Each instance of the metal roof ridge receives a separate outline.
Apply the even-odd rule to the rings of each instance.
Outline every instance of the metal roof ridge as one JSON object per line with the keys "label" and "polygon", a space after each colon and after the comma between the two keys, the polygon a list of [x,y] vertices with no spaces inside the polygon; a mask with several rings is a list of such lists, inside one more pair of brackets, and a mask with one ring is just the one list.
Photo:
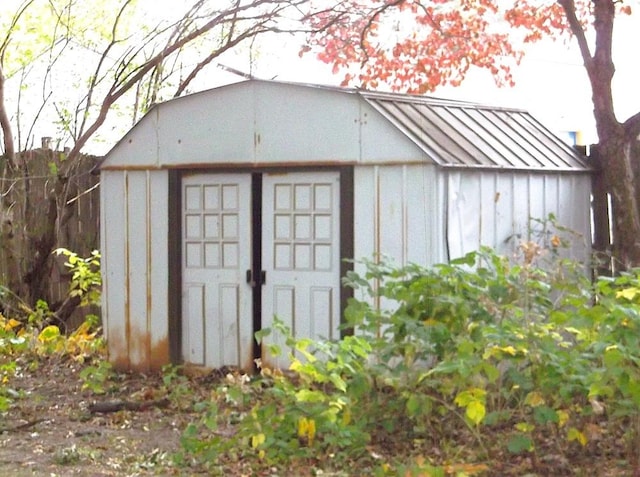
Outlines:
{"label": "metal roof ridge", "polygon": [[358,93],[367,100],[399,101],[408,103],[465,108],[524,113],[528,113],[526,109],[504,106],[500,106],[471,101],[443,98],[432,96],[390,92],[381,92],[366,90],[358,90]]}

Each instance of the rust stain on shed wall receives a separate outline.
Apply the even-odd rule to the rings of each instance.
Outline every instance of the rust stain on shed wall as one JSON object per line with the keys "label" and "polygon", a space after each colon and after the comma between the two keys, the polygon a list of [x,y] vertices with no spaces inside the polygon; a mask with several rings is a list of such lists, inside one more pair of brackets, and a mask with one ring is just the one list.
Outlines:
{"label": "rust stain on shed wall", "polygon": [[[127,340],[119,341],[110,338],[107,344],[108,350],[108,358],[113,367],[117,371],[126,371],[130,369],[129,352]],[[123,334],[121,329],[117,328],[113,328],[110,332],[111,336],[122,336]]]}
{"label": "rust stain on shed wall", "polygon": [[151,344],[151,336],[149,330],[142,330],[132,326],[128,338],[129,349],[138,351],[140,358],[137,363],[129,362],[129,370],[140,372],[159,371],[165,365],[170,363],[168,337],[167,335]]}

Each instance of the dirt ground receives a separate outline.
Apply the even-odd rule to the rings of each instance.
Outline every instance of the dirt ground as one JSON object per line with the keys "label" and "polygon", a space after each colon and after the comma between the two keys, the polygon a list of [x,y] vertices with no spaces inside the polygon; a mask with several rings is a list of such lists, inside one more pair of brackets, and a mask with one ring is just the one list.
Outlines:
{"label": "dirt ground", "polygon": [[[180,449],[180,436],[188,423],[196,421],[199,416],[193,412],[193,403],[205,400],[222,375],[181,376],[177,386],[184,385],[184,395],[177,394],[175,387],[171,387],[172,399],[161,401],[168,393],[161,375],[119,374],[109,380],[107,394],[96,394],[84,388],[80,373],[83,367],[71,360],[45,359],[34,370],[29,363],[19,363],[17,375],[4,384],[5,392],[12,401],[10,409],[0,414],[0,477],[48,476],[183,476],[206,475],[198,466],[175,465],[173,458]],[[543,473],[532,473],[526,459],[510,457],[489,467],[502,469],[485,475],[534,476],[560,476],[629,477],[634,474],[620,459],[618,453],[603,444],[603,450],[591,456],[583,455],[575,461],[542,461]],[[159,403],[144,410],[124,410],[102,413],[92,412],[93,406],[117,403]],[[344,472],[321,472],[326,476],[349,475],[363,475],[352,468]],[[228,475],[253,475],[243,464],[239,462],[236,471]],[[550,451],[546,457],[551,458],[556,454]],[[295,472],[279,475],[299,475]],[[384,451],[376,448],[376,454]]]}
{"label": "dirt ground", "polygon": [[91,404],[123,400],[139,402],[149,398],[163,386],[160,376],[119,376],[114,388],[106,395],[96,395],[82,388],[83,381],[79,377],[80,365],[71,361],[48,360],[39,364],[37,369],[29,371],[24,369],[8,382],[9,394],[13,402],[9,411],[0,415],[0,476],[72,476],[190,475],[197,472],[173,468],[171,455],[178,451],[181,432],[193,416],[171,404],[167,407],[152,407],[146,410],[93,413],[89,411]]}

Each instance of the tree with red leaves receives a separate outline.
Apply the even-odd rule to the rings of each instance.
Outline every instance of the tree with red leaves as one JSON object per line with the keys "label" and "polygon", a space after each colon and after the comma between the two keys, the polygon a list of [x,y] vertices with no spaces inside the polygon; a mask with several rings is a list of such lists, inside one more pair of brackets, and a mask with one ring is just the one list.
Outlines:
{"label": "tree with red leaves", "polygon": [[577,43],[591,87],[594,117],[599,140],[597,157],[606,188],[611,195],[613,210],[613,253],[620,268],[640,266],[640,159],[638,143],[640,132],[640,112],[621,120],[615,115],[612,85],[615,70],[612,54],[615,21],[617,15],[631,15],[631,0],[519,0],[514,3],[491,0],[335,0],[331,3],[324,0],[312,4],[306,19],[313,32],[304,51],[314,51],[321,60],[333,66],[334,72],[344,73],[343,84],[375,89],[383,86],[395,91],[427,93],[442,85],[459,85],[472,65],[488,70],[499,85],[513,84],[512,71],[521,59],[526,45],[547,37],[566,37]]}

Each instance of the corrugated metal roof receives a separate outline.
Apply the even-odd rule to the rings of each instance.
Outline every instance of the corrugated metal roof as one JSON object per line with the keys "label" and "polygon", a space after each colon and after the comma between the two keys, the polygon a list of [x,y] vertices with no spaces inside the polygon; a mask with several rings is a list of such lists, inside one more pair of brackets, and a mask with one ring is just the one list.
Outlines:
{"label": "corrugated metal roof", "polygon": [[586,158],[552,133],[526,111],[515,109],[492,107],[464,102],[417,96],[359,91],[362,97],[410,138],[439,165],[452,168],[511,169],[557,171],[591,171]]}

